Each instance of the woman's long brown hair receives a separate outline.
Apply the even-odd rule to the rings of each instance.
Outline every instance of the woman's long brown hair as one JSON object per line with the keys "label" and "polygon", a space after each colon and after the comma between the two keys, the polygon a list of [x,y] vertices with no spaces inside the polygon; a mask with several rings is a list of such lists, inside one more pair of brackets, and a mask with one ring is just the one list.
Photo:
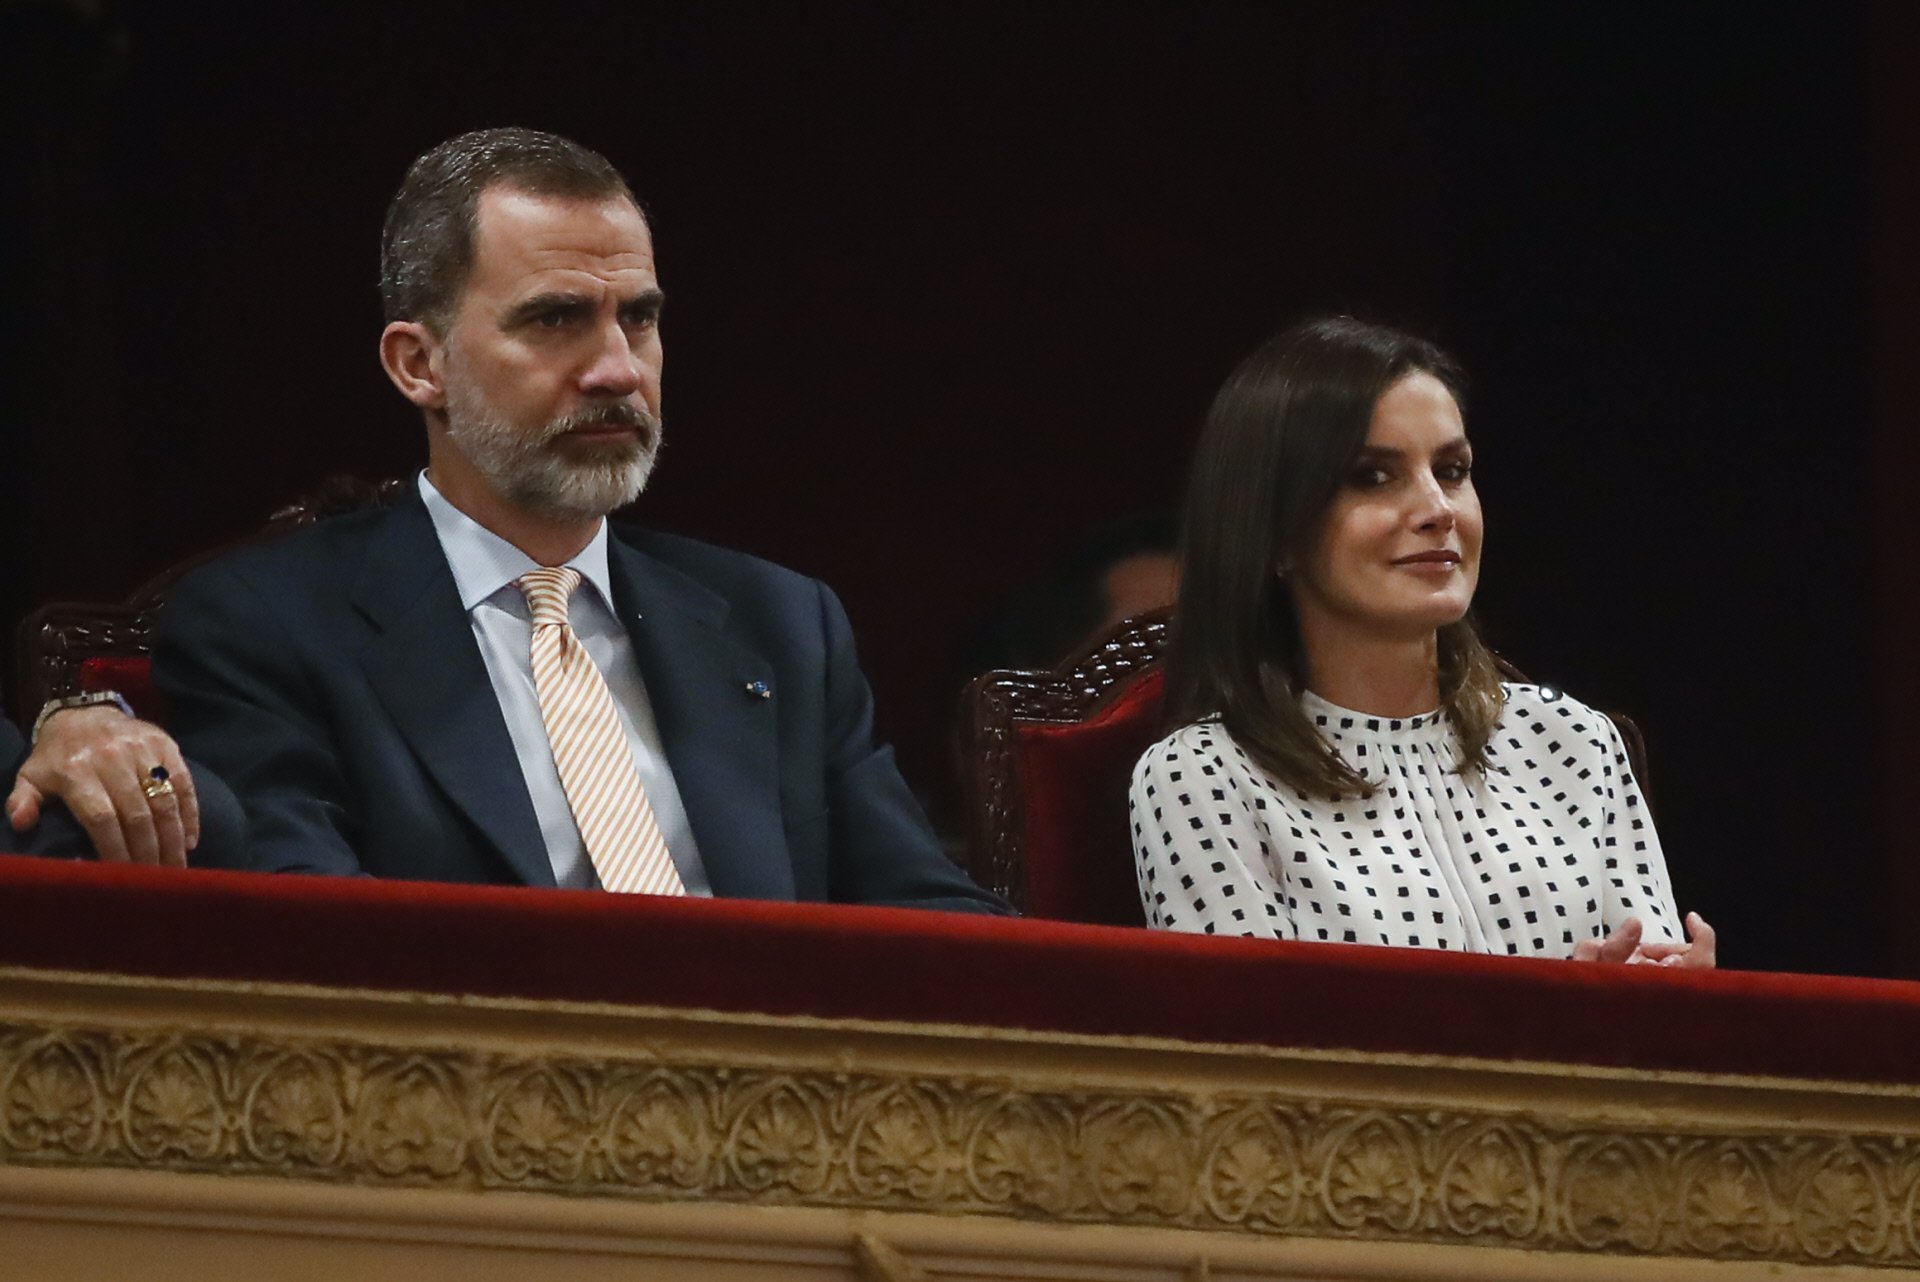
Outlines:
{"label": "woman's long brown hair", "polygon": [[[1301,709],[1306,659],[1293,600],[1275,567],[1300,562],[1364,445],[1378,398],[1409,372],[1428,372],[1461,401],[1463,374],[1450,357],[1429,342],[1389,328],[1341,317],[1307,321],[1272,338],[1243,361],[1217,395],[1207,416],[1194,462],[1184,515],[1181,554],[1182,575],[1167,664],[1168,711],[1175,725],[1216,718],[1257,765],[1302,793],[1333,798],[1371,794],[1374,785],[1342,760]],[[1442,707],[1458,741],[1462,771],[1485,769],[1487,745],[1504,703],[1498,669],[1470,616],[1437,629],[1438,679]]]}

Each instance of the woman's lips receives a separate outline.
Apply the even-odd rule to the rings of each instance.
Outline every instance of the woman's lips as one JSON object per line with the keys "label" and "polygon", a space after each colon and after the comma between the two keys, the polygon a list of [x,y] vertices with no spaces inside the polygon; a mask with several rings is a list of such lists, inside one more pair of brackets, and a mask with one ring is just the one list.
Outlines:
{"label": "woman's lips", "polygon": [[1396,559],[1392,564],[1397,567],[1424,574],[1443,575],[1453,572],[1461,563],[1461,556],[1456,551],[1442,549],[1423,552]]}

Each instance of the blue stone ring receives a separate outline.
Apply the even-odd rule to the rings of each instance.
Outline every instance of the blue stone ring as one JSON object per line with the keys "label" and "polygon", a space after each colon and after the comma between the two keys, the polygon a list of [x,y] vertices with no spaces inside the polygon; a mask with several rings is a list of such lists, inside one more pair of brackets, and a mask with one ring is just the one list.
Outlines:
{"label": "blue stone ring", "polygon": [[745,690],[749,695],[763,700],[771,698],[772,692],[768,684],[764,681],[757,680],[746,683]]}
{"label": "blue stone ring", "polygon": [[143,793],[150,799],[171,795],[175,792],[168,770],[164,766],[156,764],[149,769],[147,781],[142,786]]}

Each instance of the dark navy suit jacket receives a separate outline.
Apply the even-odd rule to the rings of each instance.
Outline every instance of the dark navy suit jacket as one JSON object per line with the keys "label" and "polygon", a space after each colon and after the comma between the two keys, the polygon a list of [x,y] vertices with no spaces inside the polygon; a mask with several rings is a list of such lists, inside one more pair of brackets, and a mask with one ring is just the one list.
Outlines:
{"label": "dark navy suit jacket", "polygon": [[0,767],[4,767],[4,777],[10,779],[24,759],[27,747],[24,735],[4,713],[0,713]]}
{"label": "dark navy suit jacket", "polygon": [[[251,868],[463,882],[554,884],[542,835],[483,661],[425,506],[412,494],[392,507],[340,516],[236,552],[193,573],[171,590],[156,633],[155,676],[169,708],[169,730],[232,785],[249,817]],[[1006,911],[944,857],[887,750],[871,741],[871,691],[858,667],[846,614],[825,585],[753,557],[670,536],[613,525],[608,549],[615,610],[630,632],[665,750],[716,896],[838,901]]]}

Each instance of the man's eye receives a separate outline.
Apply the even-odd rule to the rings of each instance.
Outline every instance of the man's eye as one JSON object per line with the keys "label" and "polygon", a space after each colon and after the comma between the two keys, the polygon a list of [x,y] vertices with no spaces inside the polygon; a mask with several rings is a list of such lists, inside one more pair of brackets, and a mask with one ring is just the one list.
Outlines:
{"label": "man's eye", "polygon": [[534,318],[534,324],[538,327],[545,329],[559,329],[567,323],[569,316],[565,311],[549,311],[538,313]]}

